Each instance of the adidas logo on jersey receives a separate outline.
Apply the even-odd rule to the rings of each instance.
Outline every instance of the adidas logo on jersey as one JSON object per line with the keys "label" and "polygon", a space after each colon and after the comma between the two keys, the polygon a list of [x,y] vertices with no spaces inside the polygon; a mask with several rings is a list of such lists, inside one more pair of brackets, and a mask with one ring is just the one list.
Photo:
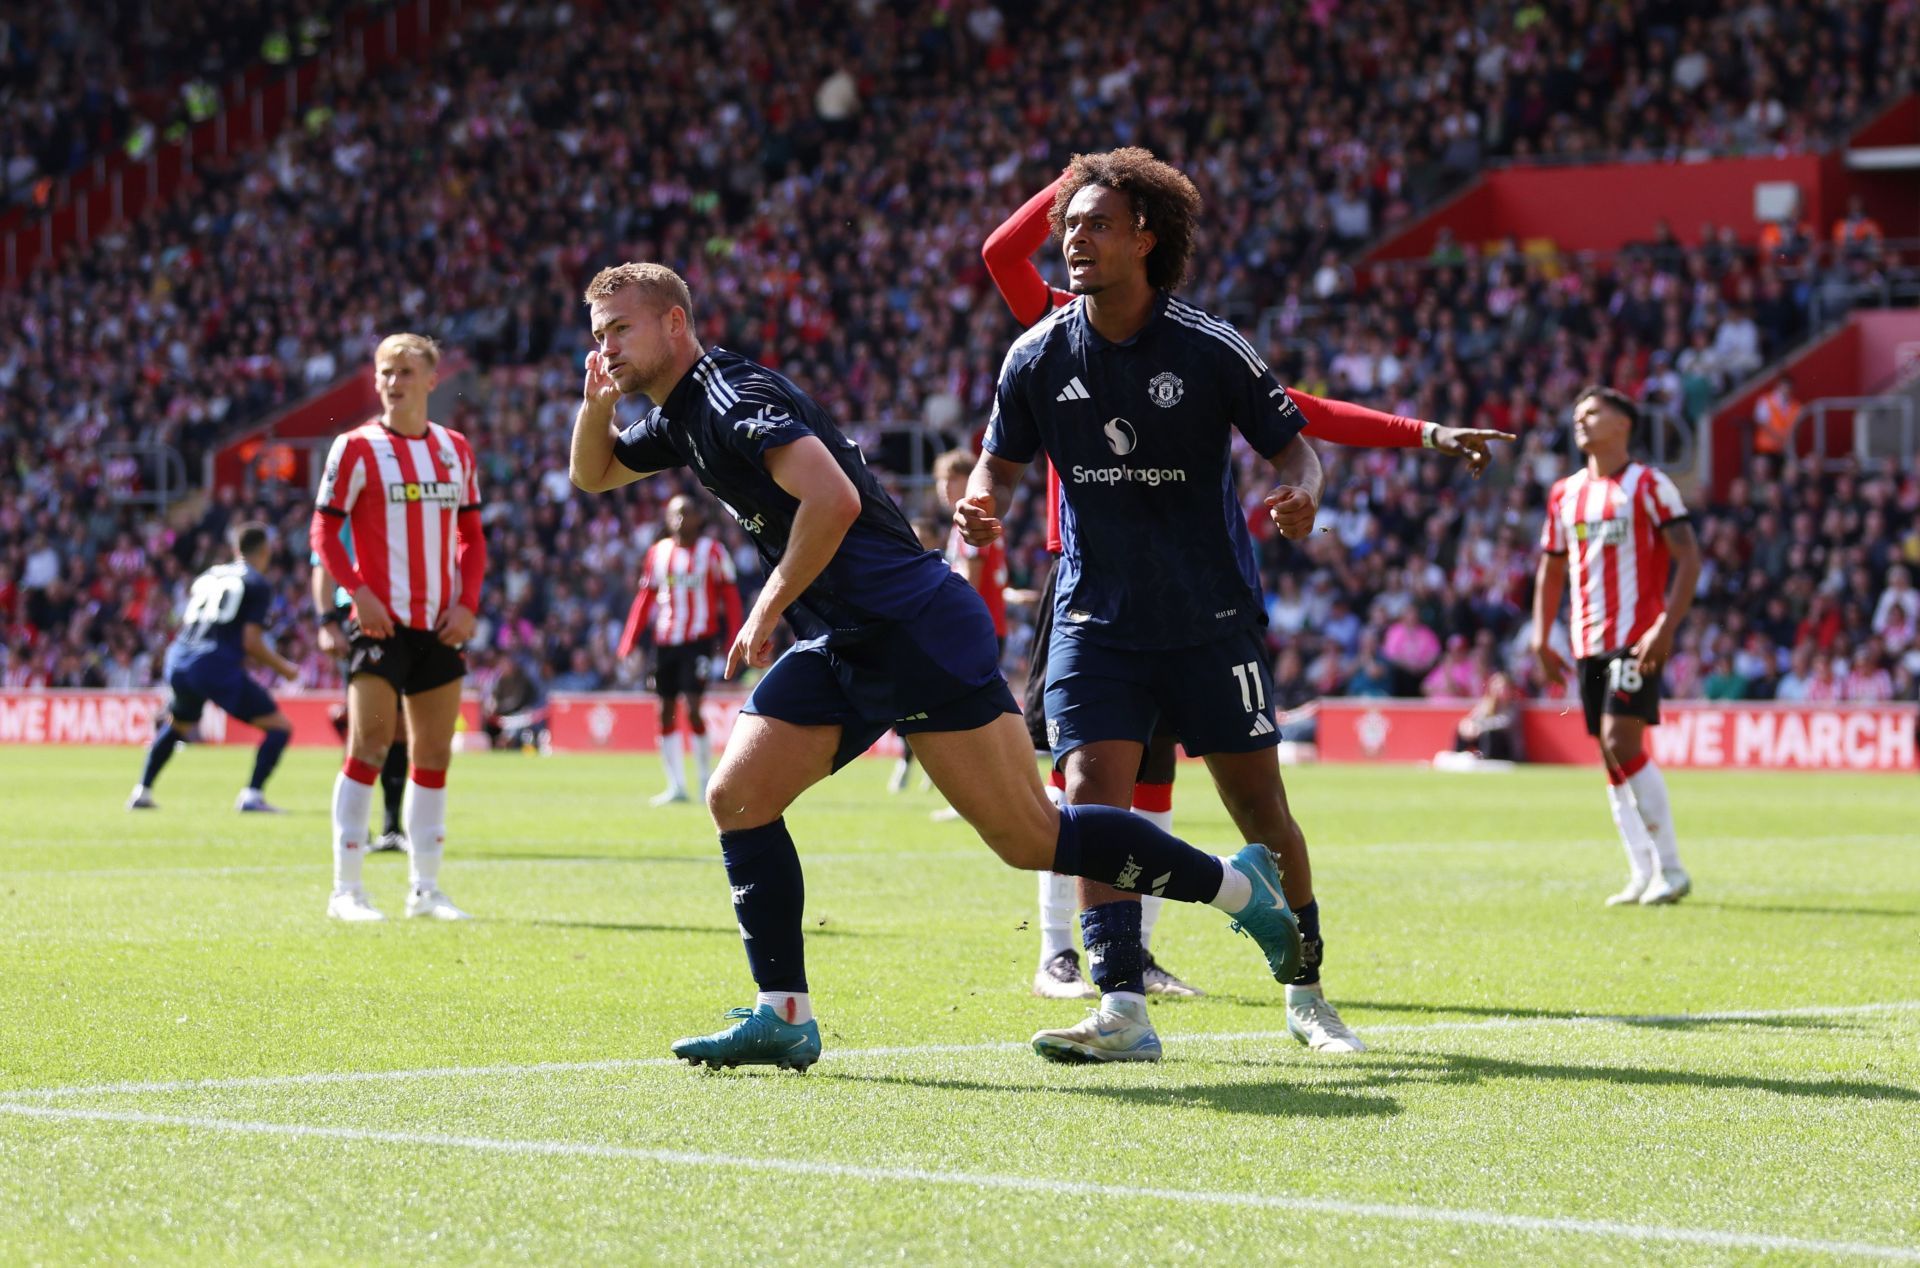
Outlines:
{"label": "adidas logo on jersey", "polygon": [[1254,724],[1249,733],[1250,737],[1260,737],[1274,733],[1276,728],[1270,717],[1263,713],[1255,717]]}
{"label": "adidas logo on jersey", "polygon": [[1090,400],[1090,394],[1076,375],[1069,383],[1056,397],[1056,401],[1063,402],[1067,401]]}

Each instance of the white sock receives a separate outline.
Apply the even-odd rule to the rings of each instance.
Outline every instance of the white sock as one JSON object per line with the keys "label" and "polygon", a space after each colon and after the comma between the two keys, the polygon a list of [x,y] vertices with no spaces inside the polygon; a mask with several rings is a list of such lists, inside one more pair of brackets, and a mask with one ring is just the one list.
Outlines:
{"label": "white sock", "polygon": [[1061,952],[1073,949],[1074,943],[1072,927],[1078,907],[1077,882],[1075,877],[1042,871],[1038,875],[1039,905],[1039,920],[1041,936],[1040,965],[1044,965]]}
{"label": "white sock", "polygon": [[403,819],[409,841],[409,878],[413,889],[436,889],[444,847],[446,807],[446,787],[424,787],[409,777],[403,808]]}
{"label": "white sock", "polygon": [[703,798],[710,778],[712,749],[710,736],[705,731],[692,736],[692,745],[695,758],[698,788]]}
{"label": "white sock", "polygon": [[684,766],[684,750],[682,735],[677,731],[660,736],[660,751],[669,791],[684,794],[686,790]]}
{"label": "white sock", "polygon": [[1646,829],[1631,788],[1627,785],[1608,784],[1608,797],[1610,808],[1628,858],[1631,873],[1635,880],[1646,880],[1656,868],[1656,848]]}
{"label": "white sock", "polygon": [[[1149,950],[1154,929],[1165,903],[1164,898],[1151,895],[1142,895],[1141,942],[1143,950]],[[1172,834],[1173,814],[1171,809],[1160,811],[1147,810],[1134,806],[1131,812],[1152,823],[1163,831]]]}
{"label": "white sock", "polygon": [[756,1009],[762,1005],[771,1006],[779,1017],[790,1024],[798,1025],[813,1019],[809,993],[801,992],[759,992],[756,996]]}
{"label": "white sock", "polygon": [[1119,1008],[1144,1017],[1146,1006],[1146,996],[1137,992],[1116,991],[1104,993],[1101,998],[1101,1009],[1109,1011]]}
{"label": "white sock", "polygon": [[1253,896],[1251,880],[1224,857],[1219,859],[1223,873],[1219,890],[1210,902],[1212,906],[1231,913],[1242,911],[1251,903]]}
{"label": "white sock", "polygon": [[1632,791],[1642,820],[1655,848],[1659,866],[1662,870],[1680,867],[1677,849],[1677,837],[1673,826],[1667,788],[1662,772],[1649,757],[1640,770],[1630,777],[1627,785]]}
{"label": "white sock", "polygon": [[1163,897],[1152,895],[1143,895],[1141,899],[1142,908],[1141,915],[1141,943],[1143,951],[1150,951],[1152,935],[1166,901]]}
{"label": "white sock", "polygon": [[336,778],[332,806],[334,873],[334,891],[361,889],[362,883],[362,862],[364,858],[369,818],[374,792],[374,783],[362,783],[351,778],[343,771]]}
{"label": "white sock", "polygon": [[1152,823],[1163,831],[1172,834],[1173,814],[1171,809],[1163,811],[1144,810],[1136,806],[1132,808],[1132,813],[1141,817]]}

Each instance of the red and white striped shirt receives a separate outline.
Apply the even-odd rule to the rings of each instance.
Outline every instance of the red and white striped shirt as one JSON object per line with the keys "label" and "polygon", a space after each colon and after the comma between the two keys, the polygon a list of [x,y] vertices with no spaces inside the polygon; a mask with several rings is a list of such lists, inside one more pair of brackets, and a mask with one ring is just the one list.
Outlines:
{"label": "red and white striped shirt", "polygon": [[674,646],[711,638],[725,631],[730,637],[742,619],[735,566],[724,548],[714,538],[702,537],[690,547],[681,546],[669,536],[654,542],[645,556],[635,603],[627,627],[635,639],[652,611],[655,646]]}
{"label": "red and white striped shirt", "polygon": [[[375,418],[335,438],[318,491],[319,509],[346,516],[352,532],[353,562],[367,585],[385,605],[395,624],[432,631],[441,613],[461,599],[455,563],[458,513],[479,508],[481,501],[473,452],[464,435],[430,421],[426,434],[416,439],[398,435]],[[478,596],[469,596],[465,604],[474,608]]]}
{"label": "red and white striped shirt", "polygon": [[1546,553],[1568,555],[1569,569],[1571,649],[1577,659],[1633,646],[1664,611],[1670,554],[1661,529],[1689,514],[1674,484],[1662,471],[1631,461],[1613,477],[1593,477],[1585,469],[1555,483],[1548,496],[1540,546]]}

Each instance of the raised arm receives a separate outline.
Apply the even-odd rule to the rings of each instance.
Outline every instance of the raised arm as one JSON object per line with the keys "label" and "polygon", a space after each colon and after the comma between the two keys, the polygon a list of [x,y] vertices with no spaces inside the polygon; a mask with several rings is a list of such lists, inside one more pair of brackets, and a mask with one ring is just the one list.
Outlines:
{"label": "raised arm", "polygon": [[621,438],[614,409],[622,394],[606,370],[600,353],[596,351],[587,355],[582,404],[577,413],[570,446],[569,476],[576,487],[588,492],[603,492],[632,483],[654,472],[634,470],[618,458],[616,447]]}
{"label": "raised arm", "polygon": [[991,278],[1016,319],[1024,325],[1032,325],[1057,305],[1058,297],[1033,263],[1031,256],[1047,242],[1051,232],[1047,217],[1062,178],[1058,178],[1032,197],[987,237],[981,252]]}

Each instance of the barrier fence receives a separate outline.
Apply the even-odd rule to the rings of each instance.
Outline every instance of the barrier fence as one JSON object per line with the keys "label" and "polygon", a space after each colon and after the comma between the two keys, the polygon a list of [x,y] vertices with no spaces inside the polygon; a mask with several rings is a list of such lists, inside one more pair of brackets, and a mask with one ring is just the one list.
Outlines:
{"label": "barrier fence", "polygon": [[[1657,763],[1669,768],[1915,772],[1917,707],[1913,704],[1801,705],[1770,702],[1670,702],[1663,706],[1664,725],[1650,731],[1649,749]],[[1378,699],[1328,699],[1317,704],[1317,758],[1337,762],[1421,763],[1454,746],[1455,727],[1468,703]],[[162,692],[0,691],[0,745],[145,745],[166,700]],[[553,752],[648,752],[658,748],[658,704],[652,696],[634,693],[556,693],[549,702],[547,719]],[[1526,760],[1537,763],[1594,765],[1598,758],[1577,706],[1538,701],[1523,708],[1522,721]],[[338,739],[327,715],[343,698],[336,692],[290,692],[277,698],[295,726],[294,744],[335,747]],[[257,733],[208,706],[201,734],[207,743],[252,744]],[[744,697],[728,694],[708,696],[702,711],[717,745],[724,742]],[[484,747],[479,701],[470,697],[463,706],[461,747]],[[895,754],[898,743],[889,735],[874,751]]]}

